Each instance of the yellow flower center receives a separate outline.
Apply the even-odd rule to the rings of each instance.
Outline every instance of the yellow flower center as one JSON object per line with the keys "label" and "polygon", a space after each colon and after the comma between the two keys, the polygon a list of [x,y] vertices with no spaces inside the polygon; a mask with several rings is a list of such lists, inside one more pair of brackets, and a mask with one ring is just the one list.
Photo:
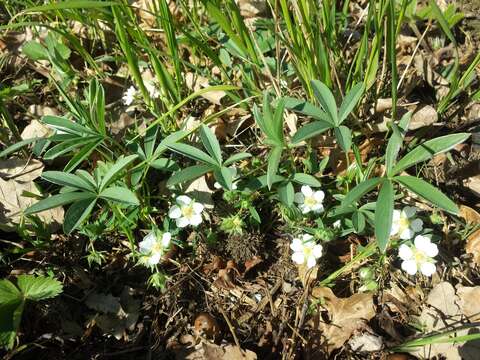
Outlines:
{"label": "yellow flower center", "polygon": [[418,263],[422,263],[426,261],[427,257],[426,256],[423,252],[424,251],[415,251],[414,254],[415,261]]}
{"label": "yellow flower center", "polygon": [[399,222],[399,227],[401,231],[405,230],[405,229],[409,228],[410,224],[410,222],[408,218],[406,217],[400,217]]}
{"label": "yellow flower center", "polygon": [[152,247],[151,253],[156,253],[163,252],[163,247],[161,243],[160,242],[156,242]]}
{"label": "yellow flower center", "polygon": [[182,215],[187,218],[189,218],[193,216],[194,214],[193,206],[191,205],[186,206],[182,207],[181,212],[182,210]]}
{"label": "yellow flower center", "polygon": [[304,204],[309,207],[315,206],[317,203],[316,199],[312,196],[310,197],[305,197]]}

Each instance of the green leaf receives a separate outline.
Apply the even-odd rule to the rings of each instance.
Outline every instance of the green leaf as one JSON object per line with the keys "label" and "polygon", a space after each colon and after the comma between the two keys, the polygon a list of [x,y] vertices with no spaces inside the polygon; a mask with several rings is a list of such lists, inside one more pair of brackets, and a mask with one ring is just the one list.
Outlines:
{"label": "green leaf", "polygon": [[385,254],[390,236],[392,224],[394,201],[394,191],[392,182],[388,180],[384,180],[378,195],[375,210],[375,234],[378,246],[381,252]]}
{"label": "green leaf", "polygon": [[318,107],[304,100],[289,97],[285,97],[285,106],[286,108],[302,114],[304,115],[313,117],[314,119],[329,123],[332,127],[334,125],[333,121],[325,111]]}
{"label": "green leaf", "polygon": [[372,178],[364,181],[359,184],[354,188],[348,192],[346,196],[342,199],[341,206],[343,207],[348,206],[357,202],[362,196],[375,188],[383,179],[378,177]]}
{"label": "green leaf", "polygon": [[255,221],[259,224],[261,224],[261,219],[256,209],[252,206],[248,207],[250,214]]}
{"label": "green leaf", "polygon": [[93,185],[80,177],[72,174],[58,171],[47,171],[42,173],[41,177],[46,180],[55,184],[63,186],[67,186],[75,188],[92,192],[95,192],[96,188],[92,186]]}
{"label": "green leaf", "polygon": [[168,158],[160,158],[155,160],[150,163],[150,166],[156,169],[170,172],[177,171],[179,168],[178,164],[174,161]]}
{"label": "green leaf", "polygon": [[27,42],[22,46],[22,50],[21,50],[26,56],[32,60],[36,61],[39,60],[48,60],[49,58],[47,49],[42,45],[38,42],[33,40]]}
{"label": "green leaf", "polygon": [[0,153],[0,158],[2,158],[21,149],[21,148],[34,142],[42,138],[29,138],[31,139],[26,139],[18,142],[8,147],[2,151]]}
{"label": "green leaf", "polygon": [[60,294],[63,290],[62,283],[59,281],[50,277],[29,275],[20,275],[17,280],[18,286],[22,293],[25,298],[29,300],[38,301],[46,299],[55,297]]}
{"label": "green leaf", "polygon": [[300,128],[294,135],[291,140],[293,144],[297,144],[305,140],[309,139],[322,133],[331,128],[333,128],[331,124],[325,121],[321,121],[317,120],[310,123]]}
{"label": "green leaf", "polygon": [[445,34],[454,45],[455,46],[457,46],[457,44],[454,36],[450,29],[450,28],[447,21],[444,16],[441,10],[438,6],[435,0],[430,0],[429,3],[431,7],[433,14],[437,20],[439,22],[440,26]]}
{"label": "green leaf", "polygon": [[274,147],[271,151],[268,158],[267,173],[267,181],[268,189],[270,190],[272,186],[274,177],[277,174],[278,168],[280,161],[282,152],[282,148],[280,147]]}
{"label": "green leaf", "polygon": [[412,176],[397,176],[392,179],[398,182],[405,187],[436,206],[445,210],[453,214],[458,214],[459,210],[456,204],[439,190],[435,187],[423,180]]}
{"label": "green leaf", "polygon": [[353,110],[359,101],[365,89],[364,83],[359,83],[352,87],[351,89],[345,97],[339,110],[339,124],[341,124]]}
{"label": "green leaf", "polygon": [[278,188],[278,193],[280,201],[285,205],[289,207],[289,206],[293,205],[294,197],[294,188],[291,182],[286,183],[288,184],[283,185]]}
{"label": "green leaf", "polygon": [[158,126],[154,126],[146,131],[145,137],[144,141],[145,155],[147,158],[151,158],[153,154],[158,131]]}
{"label": "green leaf", "polygon": [[405,135],[408,129],[410,121],[412,116],[412,112],[408,112],[403,115],[400,121],[398,127],[396,124],[392,124],[392,133],[387,145],[385,157],[386,166],[387,174],[389,177],[391,173],[403,141]]}
{"label": "green leaf", "polygon": [[278,139],[280,143],[284,144],[284,135],[283,131],[284,117],[285,102],[283,98],[281,98],[277,103],[274,114],[273,121],[273,128],[275,135],[276,139]]}
{"label": "green leaf", "polygon": [[339,145],[342,149],[344,152],[348,152],[350,150],[352,142],[352,134],[349,128],[343,125],[334,128],[335,136],[337,140]]}
{"label": "green leaf", "polygon": [[65,214],[63,226],[64,233],[69,234],[74,230],[80,225],[81,225],[86,218],[90,215],[96,203],[97,199],[95,198],[91,198],[74,202],[68,209]]}
{"label": "green leaf", "polygon": [[193,146],[181,143],[175,143],[171,144],[166,144],[169,149],[182,155],[197,161],[216,166],[219,164],[210,156],[204,152],[197,148]]}
{"label": "green leaf", "polygon": [[242,153],[238,153],[231,156],[224,162],[225,167],[234,163],[250,157],[253,156],[249,153],[245,152],[240,152]]}
{"label": "green leaf", "polygon": [[116,161],[114,165],[110,167],[110,168],[107,172],[103,177],[99,187],[100,192],[101,191],[115,180],[118,175],[119,174],[134,160],[138,157],[137,156],[136,153],[135,155],[131,155],[124,157],[123,157]]}
{"label": "green leaf", "polygon": [[2,279],[1,281],[0,279],[0,305],[10,304],[11,303],[15,303],[22,300],[20,299],[22,299],[20,291],[17,288],[13,283],[6,279]]}
{"label": "green leaf", "polygon": [[222,159],[221,150],[220,145],[214,133],[206,125],[202,124],[200,127],[200,137],[203,144],[210,156],[216,160],[217,165],[221,166],[223,160]]}
{"label": "green leaf", "polygon": [[222,166],[224,167],[216,168],[214,171],[214,176],[215,178],[222,187],[228,189],[228,190],[232,190],[233,175],[229,168]]}
{"label": "green leaf", "polygon": [[467,133],[457,133],[459,134],[454,134],[443,136],[429,140],[418,146],[408,153],[400,160],[398,162],[392,171],[392,176],[416,164],[427,160],[440,153],[448,151],[466,140],[471,135]]}
{"label": "green leaf", "polygon": [[361,212],[359,211],[355,211],[352,216],[352,223],[354,228],[357,233],[361,233],[364,231],[366,223],[365,215]]}
{"label": "green leaf", "polygon": [[99,138],[99,139],[86,144],[84,146],[74,157],[72,157],[64,169],[65,172],[69,172],[71,171],[81,163],[84,159],[88,157],[91,152],[93,152],[97,146],[103,142],[103,138]]}
{"label": "green leaf", "polygon": [[71,134],[80,135],[85,134],[98,135],[98,133],[71,120],[57,116],[50,115],[46,115],[41,118],[42,122],[54,128],[65,132]]}
{"label": "green leaf", "polygon": [[308,174],[302,173],[295,173],[293,176],[292,180],[300,184],[308,185],[312,187],[320,187],[321,183],[313,176]]}
{"label": "green leaf", "polygon": [[200,164],[202,165],[195,165],[181,170],[175,173],[169,178],[167,182],[167,186],[172,186],[176,185],[180,183],[187,182],[198,178],[208,172],[212,171],[215,167],[211,165]]}
{"label": "green leaf", "polygon": [[29,215],[60,206],[68,204],[73,202],[90,198],[96,196],[91,193],[87,192],[68,192],[51,196],[41,200],[31,206],[25,210],[24,214]]}
{"label": "green leaf", "polygon": [[102,191],[99,195],[99,197],[112,201],[129,205],[139,205],[139,201],[135,194],[130,190],[126,188],[117,186],[113,186],[106,189]]}
{"label": "green leaf", "polygon": [[316,99],[318,100],[322,107],[329,116],[331,120],[334,124],[339,124],[337,111],[337,107],[334,96],[328,87],[319,80],[312,80],[311,82]]}

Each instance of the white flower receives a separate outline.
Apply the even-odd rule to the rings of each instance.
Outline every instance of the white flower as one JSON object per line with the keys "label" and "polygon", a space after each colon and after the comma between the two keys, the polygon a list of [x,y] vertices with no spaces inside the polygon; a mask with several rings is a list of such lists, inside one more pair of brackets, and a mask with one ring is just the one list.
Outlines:
{"label": "white flower", "polygon": [[130,86],[124,94],[122,98],[124,104],[128,106],[132,104],[135,99],[137,95],[137,90],[134,86]]}
{"label": "white flower", "polygon": [[204,210],[204,206],[200,203],[196,202],[189,197],[184,195],[181,195],[176,198],[177,205],[172,206],[169,211],[169,217],[176,220],[177,227],[181,228],[185,227],[189,225],[196,226],[202,222],[202,218],[201,214]]}
{"label": "white flower", "polygon": [[303,234],[298,238],[294,238],[291,243],[290,247],[294,252],[292,255],[292,259],[295,263],[300,265],[305,264],[307,265],[307,268],[311,268],[315,266],[318,258],[322,256],[323,247],[319,244],[316,244],[313,240],[313,236],[309,234]]}
{"label": "white flower", "polygon": [[305,214],[311,211],[318,213],[322,212],[324,209],[322,203],[325,195],[323,191],[319,190],[320,191],[313,191],[310,186],[305,185],[301,187],[301,192],[297,192],[294,197],[295,202],[299,203],[299,207],[303,214]]}
{"label": "white flower", "polygon": [[144,84],[147,91],[152,99],[158,98],[160,95],[156,81],[152,80],[144,80]]}
{"label": "white flower", "polygon": [[[216,182],[215,181],[214,186],[217,189],[222,189],[223,187],[220,183]],[[232,183],[232,190],[237,190],[238,187],[236,183]]]}
{"label": "white flower", "polygon": [[429,238],[421,235],[416,235],[414,242],[414,246],[403,244],[399,247],[399,251],[398,255],[403,261],[401,265],[402,269],[411,275],[415,275],[419,269],[424,276],[431,276],[436,270],[435,262],[433,258],[438,254],[438,248],[436,244],[433,244]]}
{"label": "white flower", "polygon": [[413,238],[414,234],[422,231],[423,227],[423,221],[420,219],[415,219],[413,218],[417,211],[415,207],[406,206],[402,211],[396,210],[393,211],[392,229],[390,234],[391,236],[398,235],[400,239],[407,240]]}
{"label": "white flower", "polygon": [[139,244],[139,251],[142,255],[142,262],[151,266],[158,264],[160,262],[161,258],[169,247],[171,242],[171,234],[168,232],[163,233],[162,237],[158,238],[156,232],[152,231],[147,234]]}
{"label": "white flower", "polygon": [[338,229],[340,229],[342,224],[341,225],[341,220],[339,219],[333,223],[333,228]]}

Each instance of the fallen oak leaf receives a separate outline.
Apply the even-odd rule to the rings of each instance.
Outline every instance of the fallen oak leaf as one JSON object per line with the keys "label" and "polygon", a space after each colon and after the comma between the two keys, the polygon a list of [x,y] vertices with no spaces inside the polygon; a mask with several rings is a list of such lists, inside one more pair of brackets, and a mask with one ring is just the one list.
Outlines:
{"label": "fallen oak leaf", "polygon": [[469,236],[468,237],[466,243],[465,250],[467,254],[471,254],[473,255],[473,259],[476,265],[480,267],[480,229],[478,229]]}
{"label": "fallen oak leaf", "polygon": [[337,298],[330,288],[324,287],[317,287],[312,290],[312,296],[321,302],[320,306],[327,310],[330,319],[329,323],[320,320],[318,327],[322,334],[323,339],[323,344],[329,353],[338,348],[342,347],[347,340],[352,336],[354,332],[360,330],[366,326],[367,322],[375,316],[375,310],[373,302],[373,295],[370,293],[358,293],[346,298]]}

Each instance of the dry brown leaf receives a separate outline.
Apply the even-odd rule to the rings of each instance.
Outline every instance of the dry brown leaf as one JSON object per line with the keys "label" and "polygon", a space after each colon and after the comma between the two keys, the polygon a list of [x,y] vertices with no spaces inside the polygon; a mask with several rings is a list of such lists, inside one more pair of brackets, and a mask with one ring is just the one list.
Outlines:
{"label": "dry brown leaf", "polygon": [[369,352],[380,351],[383,345],[383,341],[381,337],[367,333],[363,333],[353,337],[349,340],[349,344],[353,351],[364,352]]}
{"label": "dry brown leaf", "polygon": [[[194,74],[190,72],[185,75],[185,82],[187,86],[190,90],[197,91],[203,88],[206,88],[210,86],[208,79],[202,76]],[[211,91],[200,95],[212,103],[217,105],[221,105],[221,100],[227,93],[223,91]]]}
{"label": "dry brown leaf", "polygon": [[212,209],[214,205],[213,201],[212,196],[213,191],[209,187],[206,180],[205,176],[202,176],[197,179],[191,182],[185,190],[185,194],[193,198],[204,205],[206,209]]}
{"label": "dry brown leaf", "polygon": [[308,284],[311,283],[317,279],[319,267],[315,266],[311,268],[309,268],[304,264],[298,265],[297,263],[297,268],[299,275],[299,277],[304,287],[307,287]]}
{"label": "dry brown leaf", "polygon": [[21,134],[21,138],[25,140],[25,139],[38,138],[44,138],[48,137],[52,132],[53,134],[53,130],[48,127],[37,120],[33,119],[30,123],[30,124],[25,127]]}
{"label": "dry brown leaf", "polygon": [[37,118],[40,118],[47,115],[58,116],[59,114],[58,110],[54,108],[47,106],[35,104],[33,104],[29,106],[28,111],[31,115]]}
{"label": "dry brown leaf", "polygon": [[470,287],[466,287],[462,286],[457,288],[457,295],[459,299],[457,303],[460,308],[461,312],[468,318],[470,322],[475,322],[480,321],[480,286]]}
{"label": "dry brown leaf", "polygon": [[463,185],[469,189],[478,197],[480,197],[480,175],[476,175],[468,178],[463,181]]}
{"label": "dry brown leaf", "polygon": [[465,249],[467,254],[472,254],[473,256],[474,261],[477,266],[480,266],[480,229],[470,235],[467,239]]}
{"label": "dry brown leaf", "polygon": [[459,216],[463,218],[464,219],[466,223],[476,224],[480,224],[480,214],[474,209],[465,205],[461,205],[459,208]]}
{"label": "dry brown leaf", "polygon": [[[28,160],[17,158],[12,158],[6,160],[0,161],[0,228],[6,231],[10,231],[15,229],[17,225],[21,223],[23,219],[23,211],[33,204],[38,201],[34,197],[25,195],[28,194],[41,195],[33,180],[39,177],[43,170],[43,164],[37,160]],[[63,223],[64,212],[62,207],[51,209],[35,214],[46,224],[55,227]]]}
{"label": "dry brown leaf", "polygon": [[249,350],[244,350],[234,345],[226,344],[217,345],[209,342],[204,341],[197,345],[181,348],[176,351],[176,359],[181,360],[256,360],[257,356],[255,353]]}
{"label": "dry brown leaf", "polygon": [[44,166],[42,162],[34,159],[29,160],[27,159],[15,158],[11,158],[6,160],[0,160],[0,177],[4,180],[14,180],[21,183],[28,182],[32,181],[37,178],[42,174]]}
{"label": "dry brown leaf", "polygon": [[267,0],[235,0],[240,10],[241,15],[246,18],[251,18],[258,17],[265,13],[267,9]]}
{"label": "dry brown leaf", "polygon": [[[474,294],[471,289],[462,290],[459,288],[458,297],[453,286],[447,282],[441,282],[432,289],[427,297],[426,304],[419,318],[419,322],[424,326],[425,331],[418,334],[420,336],[426,333],[437,332],[444,332],[449,330],[456,329],[462,326],[462,319],[468,318],[467,312],[472,312],[476,311],[475,306],[471,301],[476,301],[470,297]],[[431,358],[439,356],[448,360],[474,360],[478,359],[478,342],[474,341],[465,343],[435,343],[418,348],[410,352],[414,355],[421,358]],[[463,329],[456,332],[454,336],[463,336],[468,334],[472,331],[477,333],[480,327],[472,327],[469,329]]]}
{"label": "dry brown leaf", "polygon": [[426,105],[421,107],[417,110],[415,112],[412,116],[409,126],[409,130],[413,130],[432,125],[438,121],[438,115],[436,111],[431,105]]}
{"label": "dry brown leaf", "polygon": [[329,352],[341,347],[352,335],[356,331],[360,330],[365,327],[367,322],[375,316],[375,311],[372,294],[368,293],[362,293],[354,294],[347,298],[337,298],[330,288],[322,287],[317,287],[312,290],[312,296],[325,302],[323,306],[329,312],[330,324],[320,320],[319,329],[322,333],[324,344]]}

